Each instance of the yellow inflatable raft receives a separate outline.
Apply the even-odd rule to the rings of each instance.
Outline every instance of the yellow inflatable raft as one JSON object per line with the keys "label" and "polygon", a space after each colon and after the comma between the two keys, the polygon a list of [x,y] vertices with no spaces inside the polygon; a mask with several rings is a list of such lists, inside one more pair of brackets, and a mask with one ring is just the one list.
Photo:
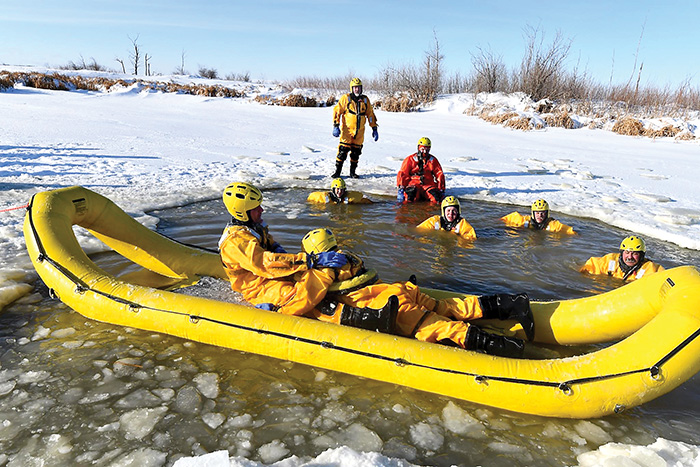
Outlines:
{"label": "yellow inflatable raft", "polygon": [[[536,322],[536,340],[543,343],[568,344],[602,342],[630,336],[613,345],[582,356],[543,360],[509,359],[296,317],[160,290],[179,283],[191,283],[202,275],[225,277],[217,254],[177,243],[144,227],[105,198],[80,186],[35,194],[31,202],[25,220],[24,233],[29,254],[39,275],[57,297],[84,316],[105,322],[173,335],[186,339],[264,355],[402,385],[463,400],[523,413],[570,418],[600,417],[642,404],[674,389],[694,375],[700,367],[700,273],[689,265],[658,273],[607,293],[582,299],[532,304]],[[72,225],[81,225],[122,255],[146,269],[117,278],[100,269],[87,257],[74,236]]]}

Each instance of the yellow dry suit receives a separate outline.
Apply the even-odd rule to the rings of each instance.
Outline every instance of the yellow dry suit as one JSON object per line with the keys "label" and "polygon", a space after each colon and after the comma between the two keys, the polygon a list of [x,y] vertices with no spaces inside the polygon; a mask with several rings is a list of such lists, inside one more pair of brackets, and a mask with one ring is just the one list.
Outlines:
{"label": "yellow dry suit", "polygon": [[[466,336],[470,325],[464,321],[481,318],[483,313],[478,296],[467,296],[463,298],[449,298],[437,300],[419,290],[417,286],[411,282],[398,282],[393,284],[379,283],[364,286],[361,284],[354,288],[342,293],[329,292],[326,300],[334,300],[344,305],[360,308],[382,308],[393,294],[398,298],[398,311],[396,327],[396,333],[403,336],[412,337],[422,341],[433,342],[449,341],[466,349]],[[354,254],[342,251],[349,259],[348,263],[337,271],[337,281],[350,281],[365,269],[361,259]],[[316,316],[321,320],[339,322],[341,313],[337,312],[331,316]]]}
{"label": "yellow dry suit", "polygon": [[[523,227],[537,229],[537,227],[530,216],[524,216],[517,212],[513,212],[501,218],[509,227]],[[544,221],[546,225],[538,230],[544,230],[555,233],[576,234],[576,233],[572,227],[564,224],[554,218],[549,217]]]}
{"label": "yellow dry suit", "polygon": [[452,228],[448,230],[449,226],[443,221],[441,215],[435,215],[427,219],[417,226],[418,229],[425,230],[441,230],[453,232],[466,240],[473,240],[477,238],[474,228],[463,218],[460,218]]}
{"label": "yellow dry suit", "polygon": [[293,254],[273,252],[275,241],[264,225],[250,226],[232,223],[227,226],[219,242],[220,255],[233,290],[241,293],[246,300],[253,304],[270,303],[278,307],[277,312],[294,315],[305,315],[319,302],[323,299],[335,276],[332,269],[307,269],[307,255],[303,253]]}
{"label": "yellow dry suit", "polygon": [[344,197],[340,199],[331,191],[324,192],[313,192],[308,196],[307,201],[312,203],[323,204],[368,204],[373,202],[359,191],[346,191]]}
{"label": "yellow dry suit", "polygon": [[665,268],[645,258],[641,260],[639,264],[632,268],[627,268],[627,271],[623,270],[620,261],[621,253],[610,253],[602,257],[590,257],[579,272],[598,275],[606,274],[610,276],[628,281],[632,281],[653,273],[663,271]]}

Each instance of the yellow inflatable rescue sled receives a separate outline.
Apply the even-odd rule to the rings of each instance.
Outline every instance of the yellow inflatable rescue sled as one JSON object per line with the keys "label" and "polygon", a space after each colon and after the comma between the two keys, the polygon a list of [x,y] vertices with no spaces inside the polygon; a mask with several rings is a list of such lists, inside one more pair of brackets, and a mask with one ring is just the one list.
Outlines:
{"label": "yellow inflatable rescue sled", "polygon": [[[23,230],[29,254],[38,274],[55,296],[74,310],[91,319],[151,331],[383,381],[511,411],[554,417],[581,418],[601,417],[636,406],[667,393],[692,377],[700,367],[700,275],[694,267],[686,266],[657,273],[610,292],[581,299],[531,303],[536,322],[536,343],[566,345],[620,341],[580,356],[542,360],[505,358],[292,316],[161,290],[175,285],[193,283],[201,276],[226,277],[217,253],[181,244],[142,226],[105,197],[79,186],[35,194],[28,209]],[[112,276],[93,263],[80,246],[73,232],[73,225],[82,226],[119,253],[145,269],[119,277]],[[428,290],[437,297],[453,293]],[[522,331],[512,322],[510,330],[522,335]],[[493,326],[503,326],[503,322],[488,322]]]}

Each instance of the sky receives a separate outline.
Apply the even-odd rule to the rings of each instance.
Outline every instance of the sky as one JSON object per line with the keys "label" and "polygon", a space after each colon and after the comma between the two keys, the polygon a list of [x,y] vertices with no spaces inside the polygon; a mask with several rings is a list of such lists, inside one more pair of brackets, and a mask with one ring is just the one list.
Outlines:
{"label": "sky", "polygon": [[32,2],[5,2],[0,11],[0,64],[15,65],[57,66],[94,58],[100,65],[120,71],[119,59],[125,62],[128,72],[133,39],[150,58],[152,73],[170,74],[183,63],[186,71],[195,75],[200,67],[215,68],[220,76],[248,73],[253,80],[288,80],[300,77],[332,78],[350,75],[370,78],[386,67],[419,63],[437,36],[448,75],[468,76],[472,69],[470,56],[481,49],[494,51],[510,69],[518,66],[525,50],[524,29],[531,27],[543,32],[544,44],[549,44],[558,32],[571,43],[568,65],[585,71],[601,84],[634,82],[642,65],[641,84],[675,88],[688,80],[695,88],[700,81],[700,62],[693,58],[700,36],[696,18],[700,17],[700,3],[692,0],[650,1],[527,2],[506,0],[496,2],[474,1],[377,1],[275,0],[241,1],[125,0],[120,2],[67,0],[60,2],[40,0]]}

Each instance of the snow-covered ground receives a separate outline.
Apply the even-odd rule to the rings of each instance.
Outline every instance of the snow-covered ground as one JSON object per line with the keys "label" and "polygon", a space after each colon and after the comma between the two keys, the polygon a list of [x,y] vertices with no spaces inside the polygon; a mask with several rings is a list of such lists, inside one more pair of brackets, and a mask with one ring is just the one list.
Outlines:
{"label": "snow-covered ground", "polygon": [[[109,92],[51,91],[20,87],[0,93],[0,308],[28,291],[35,277],[24,248],[22,232],[23,209],[34,192],[79,184],[103,194],[149,226],[158,221],[144,214],[149,210],[217,198],[226,184],[243,179],[264,188],[287,186],[321,189],[329,186],[338,141],[331,136],[332,108],[298,108],[262,105],[252,100],[257,95],[281,96],[284,92],[274,84],[224,83],[246,92],[246,98],[215,98],[148,91],[140,84],[113,89]],[[366,140],[358,171],[364,178],[348,180],[349,188],[377,195],[395,196],[395,174],[403,158],[414,151],[419,137],[428,136],[446,173],[448,192],[459,197],[528,206],[537,198],[546,198],[554,212],[595,219],[646,236],[665,240],[686,248],[700,249],[700,140],[681,141],[670,138],[655,139],[617,135],[606,128],[591,130],[581,116],[579,129],[548,128],[525,132],[491,124],[464,112],[476,106],[492,106],[531,115],[532,103],[519,96],[490,96],[453,95],[441,97],[434,105],[419,112],[404,114],[377,111],[380,141]],[[698,447],[659,440],[651,446],[607,446],[579,460],[585,466],[612,459],[661,456],[687,466],[700,452]],[[366,457],[340,449],[321,455],[313,465],[406,465],[377,455]],[[699,138],[699,115],[678,123]],[[201,465],[228,465],[228,457],[219,457]],[[229,465],[258,465],[251,461],[237,460]],[[301,462],[283,461],[283,465],[306,465]],[[184,82],[192,79],[184,77],[171,78]]]}

